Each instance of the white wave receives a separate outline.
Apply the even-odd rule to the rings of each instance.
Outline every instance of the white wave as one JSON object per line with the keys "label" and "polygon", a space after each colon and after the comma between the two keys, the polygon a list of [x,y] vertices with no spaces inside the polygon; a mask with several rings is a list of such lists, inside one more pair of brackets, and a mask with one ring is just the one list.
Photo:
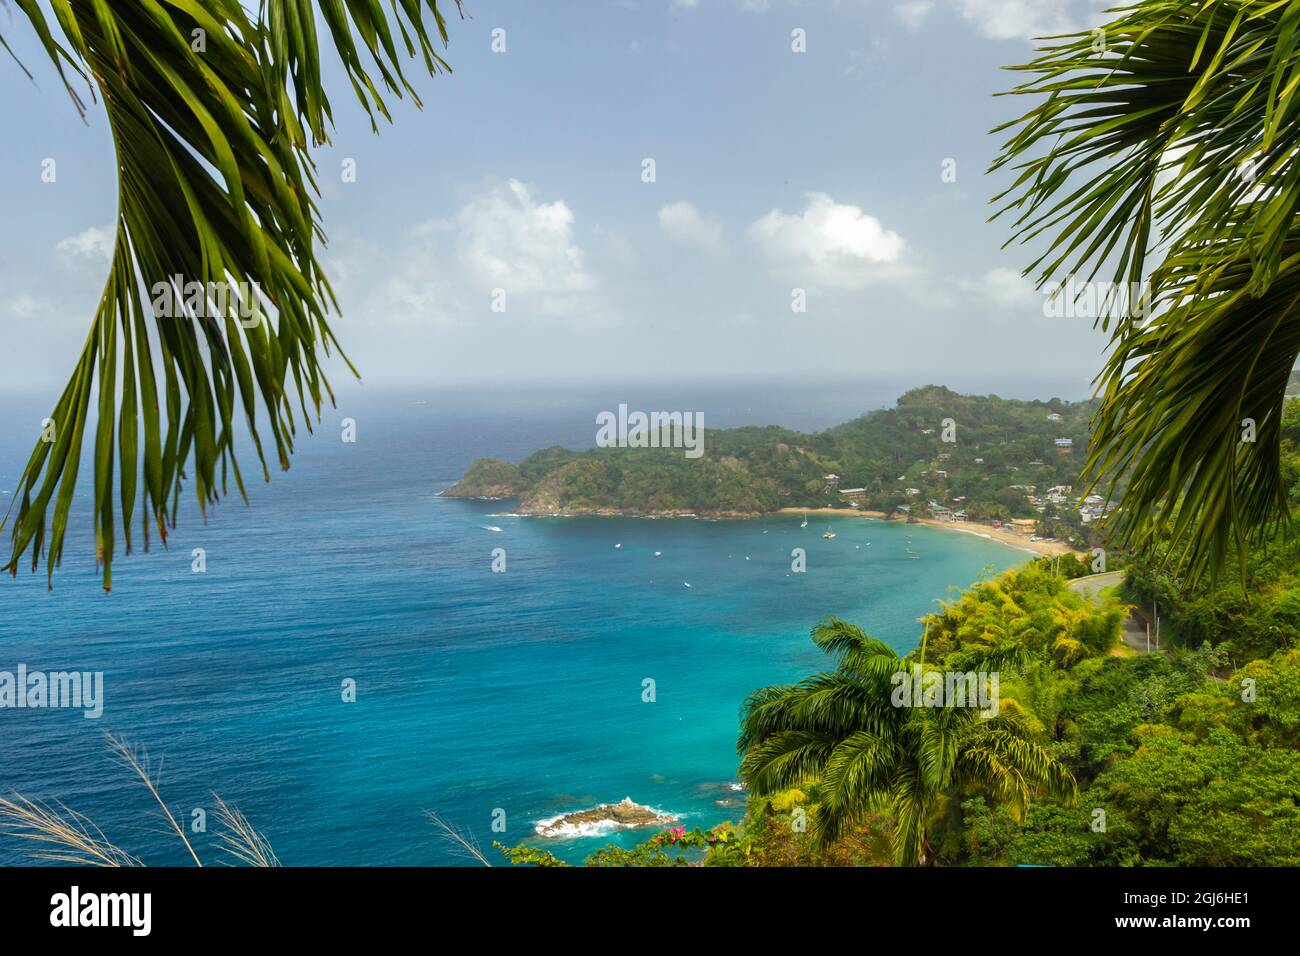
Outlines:
{"label": "white wave", "polygon": [[[678,817],[656,807],[635,805],[628,797],[620,802],[624,805],[633,805],[654,815],[656,820],[644,823],[623,823],[611,817],[576,823],[562,822],[567,817],[590,811],[575,811],[540,820],[535,823],[534,831],[537,836],[559,839],[568,839],[605,836],[620,830],[646,828],[654,826],[664,826],[678,822]],[[591,810],[610,810],[620,804],[603,804]]]}

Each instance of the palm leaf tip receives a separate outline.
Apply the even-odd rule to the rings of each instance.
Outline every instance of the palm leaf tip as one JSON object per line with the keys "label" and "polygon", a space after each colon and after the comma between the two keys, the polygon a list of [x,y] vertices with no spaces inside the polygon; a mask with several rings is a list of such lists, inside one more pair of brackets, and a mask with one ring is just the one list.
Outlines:
{"label": "palm leaf tip", "polygon": [[[68,71],[95,79],[117,153],[118,201],[111,266],[81,357],[53,413],[57,437],[37,442],[0,528],[10,527],[11,551],[4,568],[14,575],[29,552],[33,571],[44,558],[48,584],[61,562],[84,448],[89,445],[95,554],[108,590],[119,542],[129,554],[137,512],[140,539],[147,547],[151,526],[164,541],[177,516],[182,485],[188,478],[200,511],[234,490],[247,497],[235,434],[246,427],[264,479],[269,478],[268,449],[283,470],[289,466],[298,411],[307,425],[334,396],[324,369],[326,356],[337,354],[354,374],[329,325],[337,304],[315,252],[323,234],[316,207],[317,186],[309,146],[327,141],[333,112],[321,81],[318,21],[343,60],[351,87],[366,111],[387,113],[382,94],[415,96],[403,61],[417,61],[430,75],[448,69],[436,46],[448,43],[447,23],[436,0],[353,0],[316,6],[307,0],[265,0],[255,14],[237,0],[167,4],[61,0],[53,5],[54,24],[36,2],[17,3],[70,90]],[[231,296],[187,298],[189,287],[231,289]],[[175,285],[180,308],[160,311],[157,298]],[[252,297],[265,305],[261,315],[248,322]]]}

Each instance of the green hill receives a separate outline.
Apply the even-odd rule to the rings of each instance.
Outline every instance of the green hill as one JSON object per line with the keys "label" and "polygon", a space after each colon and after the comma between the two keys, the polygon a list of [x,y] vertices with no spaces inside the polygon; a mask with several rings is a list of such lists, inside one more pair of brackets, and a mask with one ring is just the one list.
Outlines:
{"label": "green hill", "polygon": [[[967,512],[972,519],[1040,516],[1042,502],[1030,503],[1053,487],[1073,485],[1086,452],[1093,402],[1003,400],[996,396],[967,396],[936,385],[904,393],[894,409],[874,411],[823,432],[807,434],[775,426],[706,430],[703,456],[690,460],[677,448],[597,448],[582,452],[555,447],[534,453],[518,464],[486,459],[475,460],[460,481],[441,494],[452,497],[518,498],[520,513],[736,516],[755,516],[787,508],[843,507],[853,498],[862,509],[891,512],[901,507],[926,507],[930,501]],[[1075,502],[1057,502],[1067,513]]]}

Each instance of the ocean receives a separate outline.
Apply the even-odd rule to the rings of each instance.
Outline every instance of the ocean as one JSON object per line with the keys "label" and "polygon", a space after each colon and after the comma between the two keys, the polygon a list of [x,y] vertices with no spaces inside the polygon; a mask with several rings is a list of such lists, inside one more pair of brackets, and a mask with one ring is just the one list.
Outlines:
{"label": "ocean", "polygon": [[[596,412],[619,405],[705,411],[707,427],[772,423],[807,429],[826,427],[891,402],[898,391],[733,392],[368,393],[350,388],[311,436],[302,435],[292,471],[250,486],[251,504],[229,499],[203,519],[188,501],[169,547],[117,559],[111,595],[99,589],[82,491],[63,567],[48,594],[43,571],[0,581],[0,670],[104,672],[103,714],[94,720],[73,709],[0,709],[0,790],[64,804],[86,815],[114,842],[154,865],[186,865],[190,860],[145,788],[110,757],[103,735],[118,734],[149,751],[163,798],[187,827],[206,813],[209,827],[189,836],[204,863],[219,863],[212,793],[241,808],[287,865],[444,865],[470,862],[431,825],[423,812],[433,811],[483,846],[529,840],[575,862],[606,841],[633,843],[654,831],[628,831],[555,841],[533,837],[537,821],[626,797],[676,816],[689,828],[741,818],[744,794],[736,789],[738,711],[747,694],[764,684],[794,681],[827,665],[807,633],[828,612],[848,618],[904,652],[919,639],[916,618],[984,572],[1020,564],[1026,554],[974,536],[866,519],[781,516],[749,521],[513,517],[508,503],[438,499],[475,456],[517,459],[543,446],[591,447]],[[11,400],[0,434],[0,507],[7,507],[45,409],[39,400]],[[28,863],[32,846],[0,834],[0,864]],[[807,550],[807,573],[790,572],[794,547]],[[356,420],[356,443],[339,440],[344,417]],[[492,572],[493,550],[504,549],[506,572]],[[193,549],[203,549],[206,570],[193,572]],[[345,701],[344,682],[355,682],[355,701]]]}

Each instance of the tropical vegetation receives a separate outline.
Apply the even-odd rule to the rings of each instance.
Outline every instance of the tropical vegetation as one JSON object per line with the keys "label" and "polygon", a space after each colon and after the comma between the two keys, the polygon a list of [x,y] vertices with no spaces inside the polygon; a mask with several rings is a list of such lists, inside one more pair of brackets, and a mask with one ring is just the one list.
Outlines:
{"label": "tropical vegetation", "polygon": [[[1096,406],[1059,400],[1029,401],[962,395],[940,385],[908,390],[891,409],[877,410],[823,432],[808,434],[774,426],[707,430],[703,457],[690,459],[678,448],[606,447],[577,452],[556,446],[534,453],[518,464],[488,459],[477,459],[445,497],[516,497],[523,513],[584,513],[758,515],[789,507],[844,507],[848,500],[839,492],[853,488],[863,489],[858,501],[864,508],[890,513],[903,506],[924,510],[928,502],[953,503],[974,518],[1039,517],[1028,501],[1030,490],[1073,485],[1088,444],[1088,420]],[[1069,523],[1070,508],[1062,508],[1062,517]]]}
{"label": "tropical vegetation", "polygon": [[[864,504],[893,510],[897,496],[964,500],[968,511],[1024,508],[1018,484],[1074,484],[1082,453],[1084,480],[1123,498],[1111,532],[1135,555],[1120,594],[1085,599],[1066,583],[1076,570],[1038,562],[977,584],[921,621],[918,648],[904,656],[851,623],[828,617],[811,634],[835,666],[794,684],[759,689],[743,705],[738,747],[750,804],[741,825],[660,833],[636,847],[598,850],[591,865],[787,864],[1300,865],[1300,550],[1288,532],[1300,482],[1300,410],[1286,403],[1300,349],[1300,48],[1300,0],[1147,0],[1119,9],[1103,28],[1050,41],[1012,92],[1035,104],[1001,129],[1009,136],[994,166],[1013,180],[996,199],[1016,241],[1043,244],[1027,272],[1045,288],[1107,275],[1115,290],[1096,319],[1113,337],[1096,406],[972,399],[932,387],[905,394],[897,406],[813,436],[773,427],[712,431],[704,464],[649,449],[545,450],[517,464],[477,461],[452,494],[516,494],[532,509],[757,513],[837,502],[833,473],[864,488]],[[108,587],[119,525],[128,550],[134,509],[164,537],[188,462],[201,506],[243,481],[232,449],[237,403],[269,472],[257,424],[260,400],[279,464],[286,468],[296,428],[293,395],[306,423],[330,393],[320,363],[334,339],[325,318],[335,305],[314,253],[319,234],[310,147],[327,139],[332,109],[321,86],[314,8],[304,0],[267,0],[254,18],[237,2],[50,0],[60,38],[34,0],[16,0],[80,106],[79,82],[98,88],[117,144],[121,185],[113,265],[83,353],[54,414],[58,437],[38,445],[24,473],[9,570],[27,553],[57,567],[93,397],[95,533]],[[322,7],[329,36],[365,109],[387,117],[384,99],[362,64],[358,35],[389,96],[415,95],[402,72],[402,52],[439,72],[433,36],[447,37],[436,3],[347,0]],[[173,275],[256,283],[277,320],[242,326],[237,311],[160,323],[142,290]],[[0,818],[72,862],[132,864],[83,820],[17,797],[0,801]],[[981,690],[998,689],[998,709],[897,704],[895,674],[974,674]],[[1166,646],[1145,654],[1119,642],[1125,600],[1165,623]],[[514,863],[557,865],[549,851],[530,845],[499,849]],[[270,853],[232,813],[234,840],[258,863]],[[942,440],[946,419],[958,425],[957,442]],[[114,464],[120,463],[120,505],[113,504]]]}
{"label": "tropical vegetation", "polygon": [[[985,793],[1016,815],[1024,815],[1032,795],[1042,790],[1070,802],[1075,797],[1075,782],[1062,763],[1031,736],[1025,714],[1015,707],[978,710],[973,700],[957,706],[950,699],[930,708],[914,700],[902,707],[894,697],[895,674],[912,681],[912,668],[887,645],[841,619],[830,618],[813,629],[813,642],[836,659],[836,669],[794,684],[758,689],[744,705],[739,746],[743,756],[739,774],[757,797],[768,797],[816,783],[818,796],[811,828],[818,846],[829,846],[874,811],[888,812],[893,861],[899,865],[923,865],[933,860],[932,822],[955,796],[967,792]],[[1009,641],[987,653],[964,657],[959,671],[974,673],[982,683],[1021,647]],[[916,660],[918,673],[925,673],[927,644],[923,638]],[[943,680],[943,669],[929,671]]]}
{"label": "tropical vegetation", "polygon": [[[714,847],[704,830],[692,838],[695,853],[667,853],[661,834],[633,849],[607,848],[587,861],[592,865],[887,865],[900,862],[938,865],[1163,866],[1297,865],[1300,859],[1300,650],[1296,643],[1232,664],[1224,647],[1207,642],[1185,648],[1172,628],[1163,651],[1139,655],[1116,640],[1123,608],[1113,593],[1096,602],[1080,597],[1043,561],[977,583],[921,622],[922,647],[903,658],[848,623],[831,619],[815,627],[812,638],[837,657],[837,668],[790,686],[758,690],[746,704],[741,732],[742,778],[752,787],[743,821],[723,828],[725,847]],[[892,708],[882,672],[921,663],[928,669],[966,671],[996,663],[1001,677],[998,721],[1007,725],[996,747],[978,743],[992,721],[946,709]],[[557,864],[543,846],[531,844],[506,851],[514,863]]]}

